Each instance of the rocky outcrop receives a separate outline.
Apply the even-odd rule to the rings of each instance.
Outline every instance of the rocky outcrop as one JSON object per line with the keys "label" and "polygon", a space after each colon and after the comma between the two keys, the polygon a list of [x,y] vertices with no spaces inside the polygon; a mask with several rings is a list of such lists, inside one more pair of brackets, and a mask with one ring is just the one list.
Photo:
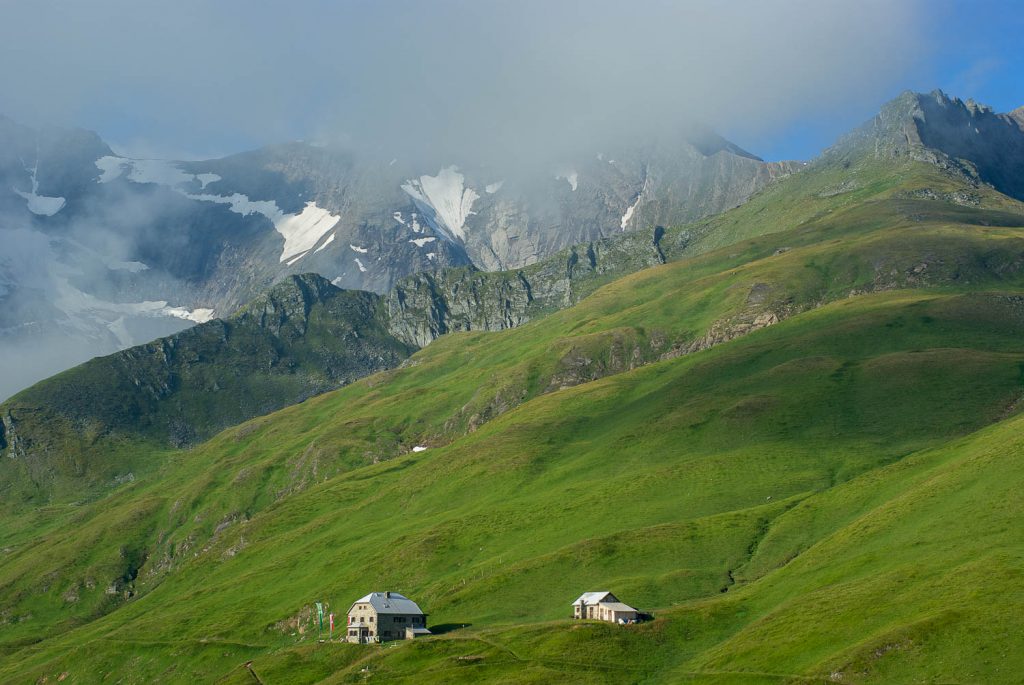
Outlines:
{"label": "rocky outcrop", "polygon": [[1024,200],[1024,107],[1008,114],[998,114],[990,107],[969,100],[963,101],[937,90],[927,94],[906,92],[884,106],[876,117],[843,138],[823,156],[825,160],[854,157],[866,153],[879,157],[907,157],[935,165],[972,184],[985,183],[1012,197]]}
{"label": "rocky outcrop", "polygon": [[529,313],[533,300],[530,284],[522,272],[491,274],[470,269],[460,269],[428,274],[419,274],[399,283],[384,299],[389,319],[389,330],[398,338],[411,345],[422,347],[441,335],[455,331],[496,330],[515,327],[529,320]]}
{"label": "rocky outcrop", "polygon": [[322,277],[315,274],[303,274],[289,277],[256,299],[237,313],[235,318],[241,322],[251,323],[280,337],[286,326],[293,328],[297,334],[305,334],[308,328],[309,315],[315,305],[324,303],[333,297],[339,290]]}
{"label": "rocky outcrop", "polygon": [[398,283],[383,299],[388,319],[388,328],[395,337],[412,346],[422,347],[443,334],[458,331],[493,331],[516,327],[546,313],[573,305],[600,285],[617,277],[665,262],[666,256],[661,247],[664,229],[656,228],[650,231],[638,231],[569,248],[547,259],[523,269],[501,272],[484,272],[471,268],[454,269],[414,275]]}

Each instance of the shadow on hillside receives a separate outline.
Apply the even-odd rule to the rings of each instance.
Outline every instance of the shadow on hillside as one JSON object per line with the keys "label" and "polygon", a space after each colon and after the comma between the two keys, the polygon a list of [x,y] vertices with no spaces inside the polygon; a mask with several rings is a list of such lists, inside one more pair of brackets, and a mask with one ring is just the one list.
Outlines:
{"label": "shadow on hillside", "polygon": [[448,623],[430,626],[428,627],[432,634],[437,635],[444,634],[473,626],[471,623],[461,623],[457,624],[453,623]]}

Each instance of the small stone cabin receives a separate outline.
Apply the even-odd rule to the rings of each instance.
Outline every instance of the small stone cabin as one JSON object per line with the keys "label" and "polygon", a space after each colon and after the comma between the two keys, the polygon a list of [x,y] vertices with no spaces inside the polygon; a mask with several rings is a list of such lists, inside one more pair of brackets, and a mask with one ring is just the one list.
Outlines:
{"label": "small stone cabin", "polygon": [[396,592],[372,592],[354,602],[349,610],[346,641],[353,643],[365,643],[412,638],[430,634],[426,627],[427,614],[423,613],[415,602]]}
{"label": "small stone cabin", "polygon": [[573,602],[573,619],[592,619],[621,624],[634,623],[640,619],[638,610],[619,601],[610,591],[596,591],[594,592],[586,592]]}

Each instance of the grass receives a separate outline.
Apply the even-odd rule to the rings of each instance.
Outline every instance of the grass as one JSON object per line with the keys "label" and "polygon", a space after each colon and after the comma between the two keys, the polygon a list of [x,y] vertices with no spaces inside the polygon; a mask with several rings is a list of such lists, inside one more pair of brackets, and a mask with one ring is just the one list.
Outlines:
{"label": "grass", "polygon": [[[818,196],[834,179],[796,176],[788,210],[778,205],[781,184],[738,210],[736,241],[707,251],[691,240],[695,256],[619,279],[572,307],[512,331],[444,336],[397,368],[226,431],[191,450],[145,452],[152,469],[100,499],[16,511],[0,530],[0,680],[184,682],[334,682],[392,681],[495,682],[1014,682],[1024,664],[1016,622],[1021,610],[1021,422],[1016,409],[1024,391],[1024,308],[1020,297],[1024,239],[1014,204],[992,196],[978,209],[904,198],[900,189],[937,182],[925,172],[881,181],[851,199]],[[398,590],[420,601],[444,634],[396,646],[316,645],[309,607],[321,600],[338,614],[365,591]],[[606,588],[657,617],[645,625],[625,627],[567,621],[568,605],[581,591]],[[782,321],[758,331],[750,324],[768,312]],[[772,222],[754,227],[762,196]]]}
{"label": "grass", "polygon": [[0,490],[8,507],[82,500],[110,489],[112,484],[149,473],[154,461],[139,457],[164,447],[191,445],[252,416],[263,414],[339,386],[379,369],[396,365],[413,351],[384,330],[378,297],[369,293],[339,290],[318,276],[291,276],[229,319],[210,321],[167,338],[84,363],[33,386],[3,404],[0,412],[14,424],[25,457],[16,460],[21,472],[0,472]]}

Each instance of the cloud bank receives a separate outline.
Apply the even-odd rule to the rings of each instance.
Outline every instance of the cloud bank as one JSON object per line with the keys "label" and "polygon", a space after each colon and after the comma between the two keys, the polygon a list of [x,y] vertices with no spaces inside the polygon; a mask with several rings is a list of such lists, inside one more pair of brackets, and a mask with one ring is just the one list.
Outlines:
{"label": "cloud bank", "polygon": [[687,121],[702,121],[720,130],[758,135],[786,125],[796,117],[840,111],[853,103],[878,102],[892,95],[926,54],[927,8],[920,0],[672,2],[661,0],[434,0],[256,3],[233,0],[181,0],[163,4],[110,0],[82,3],[37,0],[4,4],[0,11],[0,60],[11,68],[0,71],[0,111],[25,122],[89,126],[129,151],[180,156],[205,156],[274,141],[299,138],[336,140],[390,154],[461,155],[500,160],[518,156],[563,155],[602,142],[667,132]]}

